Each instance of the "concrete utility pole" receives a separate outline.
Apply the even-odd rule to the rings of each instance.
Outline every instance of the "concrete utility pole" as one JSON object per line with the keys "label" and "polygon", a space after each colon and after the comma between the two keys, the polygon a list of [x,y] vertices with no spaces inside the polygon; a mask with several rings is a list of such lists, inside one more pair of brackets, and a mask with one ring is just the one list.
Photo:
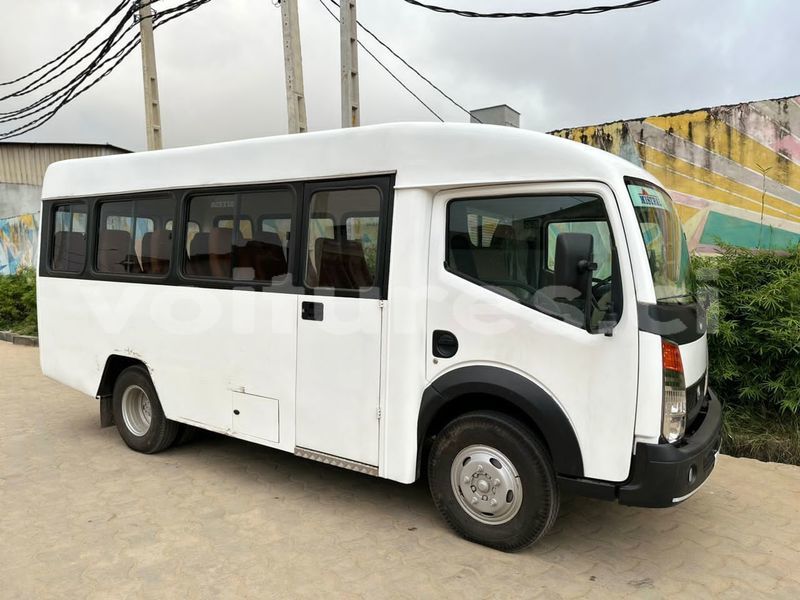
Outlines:
{"label": "concrete utility pole", "polygon": [[342,128],[360,126],[359,94],[357,26],[356,5],[356,0],[340,0],[341,57],[341,87],[342,109]]}
{"label": "concrete utility pole", "polygon": [[151,0],[139,0],[139,21],[141,36],[146,121],[148,150],[159,150],[163,148],[159,97],[153,30],[153,11],[151,5]]}
{"label": "concrete utility pole", "polygon": [[280,0],[283,26],[283,36],[286,82],[286,86],[288,117],[288,133],[302,133],[307,131],[307,122],[303,83],[302,60],[297,0]]}

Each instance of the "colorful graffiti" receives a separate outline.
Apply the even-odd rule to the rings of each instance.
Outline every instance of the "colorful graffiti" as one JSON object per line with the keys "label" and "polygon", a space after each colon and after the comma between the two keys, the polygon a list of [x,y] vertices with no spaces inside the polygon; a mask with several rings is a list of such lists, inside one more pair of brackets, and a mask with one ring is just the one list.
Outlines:
{"label": "colorful graffiti", "polygon": [[800,96],[753,102],[592,126],[554,131],[553,134],[606,150],[644,168],[657,177],[667,188],[676,204],[692,249],[702,253],[712,251],[719,241],[750,248],[781,249],[800,242]]}
{"label": "colorful graffiti", "polygon": [[28,214],[0,220],[0,276],[14,274],[20,267],[35,267],[37,256],[39,219],[37,214]]}

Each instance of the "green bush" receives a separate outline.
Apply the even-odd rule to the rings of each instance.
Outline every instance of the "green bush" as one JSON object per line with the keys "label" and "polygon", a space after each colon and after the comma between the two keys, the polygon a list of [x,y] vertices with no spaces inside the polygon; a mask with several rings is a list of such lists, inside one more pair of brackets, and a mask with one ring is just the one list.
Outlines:
{"label": "green bush", "polygon": [[714,291],[717,297],[709,313],[711,325],[717,325],[709,337],[709,382],[724,402],[723,451],[729,455],[800,464],[800,245],[783,252],[767,252],[724,246],[720,256],[693,258],[694,272],[700,286]]}
{"label": "green bush", "polygon": [[722,398],[732,404],[753,409],[769,409],[797,414],[800,410],[800,245],[785,252],[766,252],[723,246],[721,256],[695,258],[694,269],[700,284],[716,289],[719,298],[709,315],[718,322],[717,334],[709,336],[710,380]]}
{"label": "green bush", "polygon": [[723,452],[731,456],[753,458],[765,461],[786,463],[800,465],[800,414],[785,413],[780,415],[773,409],[758,409],[733,405],[728,402],[723,413]]}
{"label": "green bush", "polygon": [[36,279],[34,269],[21,269],[15,275],[0,276],[0,330],[7,330],[26,335],[35,335],[37,331],[36,298]]}

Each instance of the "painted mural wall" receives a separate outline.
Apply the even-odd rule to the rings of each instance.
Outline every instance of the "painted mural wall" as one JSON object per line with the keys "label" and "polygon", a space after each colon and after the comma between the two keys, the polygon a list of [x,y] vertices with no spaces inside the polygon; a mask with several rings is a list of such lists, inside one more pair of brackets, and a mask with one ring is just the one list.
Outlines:
{"label": "painted mural wall", "polygon": [[0,276],[14,273],[21,267],[36,267],[40,202],[43,178],[49,165],[62,160],[120,154],[129,152],[119,147],[108,145],[57,143],[0,142]]}
{"label": "painted mural wall", "polygon": [[39,221],[38,214],[28,214],[0,220],[0,276],[4,275],[13,274],[21,267],[32,267],[36,265],[38,245],[38,231]]}
{"label": "painted mural wall", "polygon": [[750,248],[781,249],[800,242],[800,96],[747,103],[555,131],[551,134],[584,143],[616,154],[652,173],[664,184],[677,205],[691,249],[702,253],[712,251],[719,241]]}

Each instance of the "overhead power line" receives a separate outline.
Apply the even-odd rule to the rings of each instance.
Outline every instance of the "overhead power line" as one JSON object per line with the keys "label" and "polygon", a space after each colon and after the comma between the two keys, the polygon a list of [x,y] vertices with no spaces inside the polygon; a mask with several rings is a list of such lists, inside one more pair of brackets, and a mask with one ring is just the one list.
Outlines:
{"label": "overhead power line", "polygon": [[483,13],[472,11],[449,8],[425,3],[417,0],[404,0],[406,3],[440,13],[450,14],[464,17],[479,18],[545,18],[564,17],[578,15],[591,15],[620,10],[637,8],[656,3],[662,0],[634,0],[623,4],[570,9],[564,9],[545,12],[505,12]]}
{"label": "overhead power line", "polygon": [[[357,40],[358,45],[402,87],[435,117],[440,121],[444,123],[444,119],[425,102],[413,91],[397,76],[372,52],[359,40]],[[324,9],[339,23],[339,18],[327,5],[324,0],[319,0]],[[332,2],[335,4],[338,6],[337,2]]]}
{"label": "overhead power line", "polygon": [[[372,31],[364,25],[357,19],[357,25],[360,28],[408,68],[440,94],[459,109],[480,123],[481,121],[472,115],[469,110],[454,99],[407,61]],[[328,0],[337,7],[340,6],[336,0]]]}
{"label": "overhead power line", "polygon": [[54,64],[58,63],[52,68],[55,69],[80,49],[115,16],[125,8],[132,0],[123,0],[115,8],[101,23],[63,53],[45,63],[39,67],[23,75],[8,81],[0,82],[0,86],[7,86],[24,80]]}
{"label": "overhead power line", "polygon": [[[25,93],[14,93],[0,99],[4,100],[11,97],[25,95],[50,83],[74,69],[87,59],[92,58],[81,70],[58,88],[26,106],[10,111],[0,113],[0,123],[33,118],[25,124],[0,134],[0,140],[16,137],[40,127],[50,120],[65,106],[96,85],[116,69],[141,42],[139,31],[131,38],[126,40],[126,35],[136,26],[135,15],[139,9],[140,3],[126,0],[116,7],[104,21],[84,38],[57,57],[14,81],[18,82],[44,70],[42,75],[22,88]],[[154,29],[197,9],[212,0],[187,0],[177,6],[157,12],[153,18]],[[87,52],[76,58],[72,58],[105,25],[122,12],[123,14],[110,34]],[[71,57],[72,61],[64,66]],[[148,0],[153,3],[159,0]]]}

